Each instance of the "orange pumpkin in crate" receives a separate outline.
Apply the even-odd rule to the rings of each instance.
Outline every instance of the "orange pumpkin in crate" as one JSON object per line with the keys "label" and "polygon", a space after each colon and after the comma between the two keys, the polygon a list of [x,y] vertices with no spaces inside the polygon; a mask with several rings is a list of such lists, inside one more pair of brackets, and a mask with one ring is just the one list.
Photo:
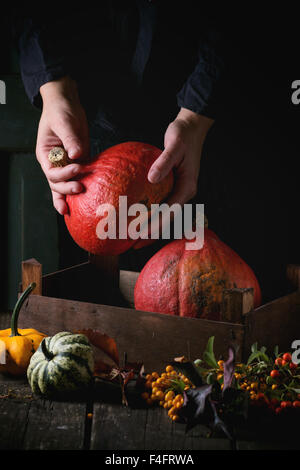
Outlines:
{"label": "orange pumpkin in crate", "polygon": [[137,280],[134,293],[135,308],[139,310],[183,316],[215,320],[220,320],[220,312],[223,290],[227,288],[254,288],[254,307],[260,306],[261,300],[261,292],[259,284],[253,271],[237,254],[217,237],[214,232],[206,228],[204,232],[204,243],[202,248],[198,250],[186,250],[186,239],[176,240],[165,246],[152,257],[143,268]]}
{"label": "orange pumpkin in crate", "polygon": [[[138,241],[129,237],[127,231],[126,238],[120,239],[118,228],[119,213],[119,196],[127,196],[127,207],[136,203],[141,203],[149,209],[151,204],[157,204],[166,198],[171,191],[173,184],[173,174],[171,173],[159,183],[151,184],[147,178],[148,172],[153,163],[161,153],[159,149],[151,145],[139,142],[127,142],[116,145],[105,150],[90,162],[85,165],[78,179],[84,187],[83,192],[73,195],[68,195],[66,199],[69,209],[69,213],[65,215],[65,222],[72,237],[77,244],[87,251],[94,254],[111,255],[121,254],[133,246]],[[103,239],[99,238],[98,225],[102,218],[107,219],[107,213],[99,213],[99,207],[107,203],[115,208],[116,220],[116,239],[109,238]],[[129,224],[136,216],[127,217],[127,230]]]}

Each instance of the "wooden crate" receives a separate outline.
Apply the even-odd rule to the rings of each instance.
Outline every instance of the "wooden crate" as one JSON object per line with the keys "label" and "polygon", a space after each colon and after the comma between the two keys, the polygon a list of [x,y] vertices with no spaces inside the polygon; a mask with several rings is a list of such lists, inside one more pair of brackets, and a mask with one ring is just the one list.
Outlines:
{"label": "wooden crate", "polygon": [[112,337],[116,340],[121,358],[126,351],[128,361],[143,361],[147,370],[162,369],[167,362],[178,356],[184,355],[193,360],[201,356],[210,336],[215,336],[215,353],[226,358],[229,344],[233,342],[238,345],[238,360],[245,359],[248,355],[252,344],[257,341],[260,346],[265,346],[271,351],[277,344],[281,350],[290,350],[292,341],[300,338],[300,266],[289,265],[286,274],[297,290],[285,296],[253,309],[253,289],[233,289],[224,291],[222,310],[222,321],[218,322],[135,310],[133,304],[133,292],[138,273],[129,271],[119,271],[117,257],[108,257],[90,256],[89,261],[51,274],[42,275],[42,265],[33,259],[22,262],[22,291],[31,282],[35,281],[37,285],[34,294],[30,296],[20,315],[19,327],[33,327],[51,335],[63,330],[72,331],[84,328],[98,329]]}

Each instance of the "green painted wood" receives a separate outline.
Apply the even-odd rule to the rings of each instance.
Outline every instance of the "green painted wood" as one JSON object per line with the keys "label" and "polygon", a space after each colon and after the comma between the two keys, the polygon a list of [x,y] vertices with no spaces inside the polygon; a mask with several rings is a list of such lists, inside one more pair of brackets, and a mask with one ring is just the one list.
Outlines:
{"label": "green painted wood", "polygon": [[38,125],[40,115],[40,111],[32,106],[25,92],[21,78],[18,74],[12,75],[0,75],[0,79],[5,83],[6,89],[6,104],[0,105],[0,151],[31,151],[35,148],[35,144]]}
{"label": "green painted wood", "polygon": [[8,175],[8,244],[7,248],[8,270],[8,309],[12,308],[16,300],[18,289],[18,284],[21,279],[21,262],[26,259],[35,258],[43,265],[43,273],[46,274],[58,270],[58,257],[57,214],[52,204],[52,196],[46,179],[36,159],[34,154],[14,153],[9,156]]}

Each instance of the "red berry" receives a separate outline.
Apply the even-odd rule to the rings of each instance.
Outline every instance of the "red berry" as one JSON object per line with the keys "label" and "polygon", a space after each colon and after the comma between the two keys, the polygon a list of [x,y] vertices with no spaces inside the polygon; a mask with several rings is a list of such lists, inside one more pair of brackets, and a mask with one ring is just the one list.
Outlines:
{"label": "red berry", "polygon": [[290,353],[286,353],[282,355],[283,360],[284,360],[288,362],[290,362],[292,358]]}
{"label": "red berry", "polygon": [[282,360],[281,365],[282,366],[284,366],[288,364],[288,361],[284,360]]}
{"label": "red berry", "polygon": [[277,366],[281,366],[282,364],[282,360],[279,356],[277,359],[276,357],[275,363]]}
{"label": "red berry", "polygon": [[296,364],[292,362],[290,362],[289,366],[291,370],[296,369],[297,368],[297,364]]}
{"label": "red berry", "polygon": [[287,408],[292,406],[292,405],[291,401],[282,401],[281,403],[281,407],[283,408]]}
{"label": "red berry", "polygon": [[293,403],[293,407],[298,408],[300,408],[300,401],[299,400],[295,400]]}
{"label": "red berry", "polygon": [[279,414],[282,410],[282,408],[281,407],[277,407],[275,410],[276,414]]}
{"label": "red berry", "polygon": [[275,406],[279,404],[279,400],[275,398],[272,398],[271,400],[271,404]]}
{"label": "red berry", "polygon": [[258,393],[257,395],[257,399],[263,400],[261,399],[263,399],[264,401],[265,397],[264,393]]}
{"label": "red berry", "polygon": [[275,369],[270,372],[270,376],[273,378],[276,378],[280,376],[280,374],[278,370]]}

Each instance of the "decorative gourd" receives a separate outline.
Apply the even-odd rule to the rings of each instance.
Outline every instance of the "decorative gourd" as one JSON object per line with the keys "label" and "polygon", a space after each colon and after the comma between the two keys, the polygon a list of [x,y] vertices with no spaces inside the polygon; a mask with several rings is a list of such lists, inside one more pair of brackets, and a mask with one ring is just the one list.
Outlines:
{"label": "decorative gourd", "polygon": [[190,317],[220,320],[220,312],[223,290],[227,288],[254,288],[254,304],[256,308],[261,302],[261,293],[259,284],[251,268],[230,248],[224,243],[210,230],[206,228],[204,232],[204,244],[201,250],[185,250],[186,239],[176,240],[165,246],[152,257],[144,267],[139,276],[136,283],[134,295],[136,309],[141,310]]}
{"label": "decorative gourd", "polygon": [[[151,204],[160,203],[171,191],[173,184],[173,174],[171,173],[159,183],[151,184],[146,177],[152,164],[161,153],[159,149],[151,145],[139,142],[126,142],[112,147],[104,151],[89,163],[85,164],[82,171],[77,179],[84,187],[84,191],[78,194],[67,195],[66,199],[69,209],[69,213],[65,215],[65,222],[70,233],[75,242],[82,248],[93,254],[113,255],[123,253],[134,245],[137,241],[130,238],[120,239],[118,227],[119,213],[119,196],[127,196],[127,207],[135,203],[144,204],[149,210]],[[116,239],[100,239],[97,235],[97,225],[101,219],[106,218],[106,214],[98,215],[100,204],[111,204],[116,210],[116,218],[117,224]],[[128,224],[135,217],[131,216],[128,220]]]}
{"label": "decorative gourd", "polygon": [[46,335],[34,329],[18,329],[18,319],[21,308],[25,300],[35,287],[36,283],[31,283],[19,298],[14,308],[11,319],[11,327],[7,329],[0,331],[0,345],[2,352],[1,356],[5,356],[4,363],[0,363],[0,372],[7,373],[13,375],[23,375],[25,374],[31,358],[42,340]]}
{"label": "decorative gourd", "polygon": [[86,336],[82,334],[73,334],[69,332],[61,332],[53,336],[45,338],[41,343],[38,349],[32,357],[27,372],[27,377],[33,393],[50,396],[63,392],[71,392],[85,387],[89,385],[93,377],[94,363],[92,348]]}

